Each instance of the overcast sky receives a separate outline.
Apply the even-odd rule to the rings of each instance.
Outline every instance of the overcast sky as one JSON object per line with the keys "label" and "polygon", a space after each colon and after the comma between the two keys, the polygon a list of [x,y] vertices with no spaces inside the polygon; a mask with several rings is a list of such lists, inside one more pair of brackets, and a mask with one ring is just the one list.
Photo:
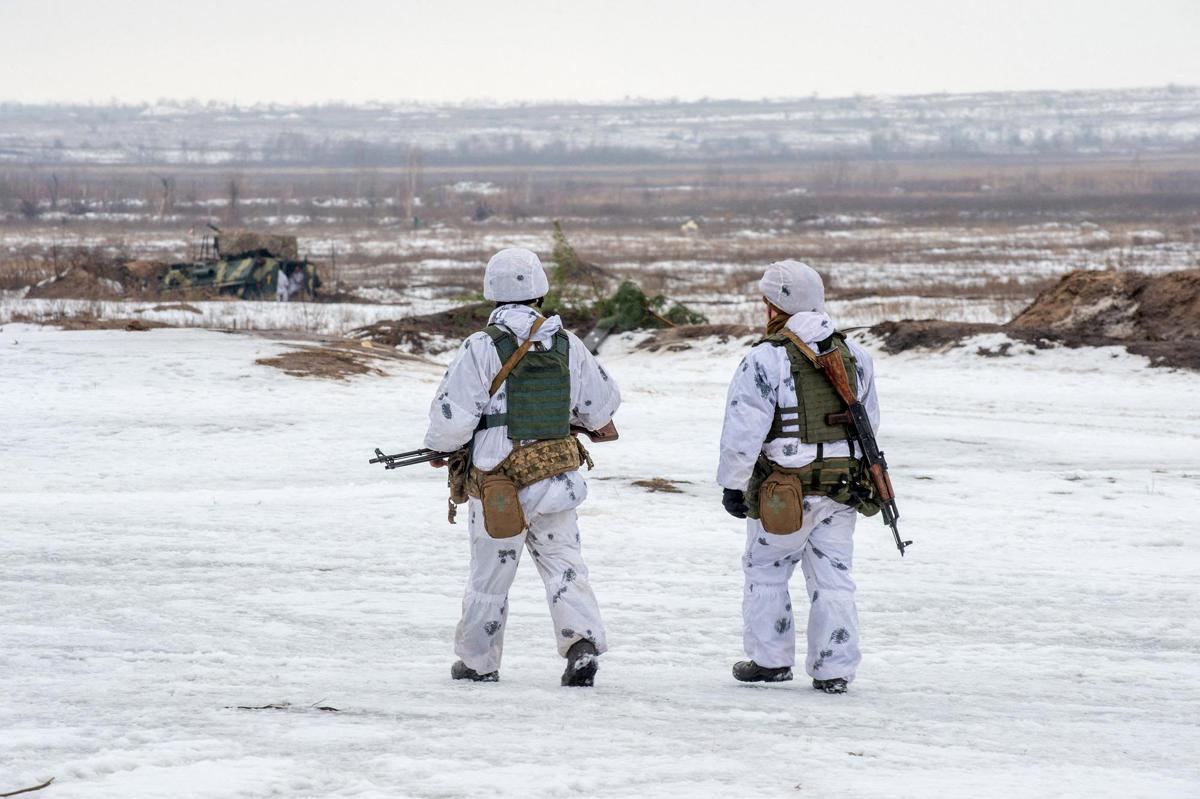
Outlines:
{"label": "overcast sky", "polygon": [[243,102],[546,100],[600,101],[626,98],[747,98],[1039,89],[1200,85],[1200,0],[643,0],[591,0],[587,2],[536,0],[207,0],[186,3],[167,0],[0,0],[0,101],[152,101],[158,98],[195,98]]}

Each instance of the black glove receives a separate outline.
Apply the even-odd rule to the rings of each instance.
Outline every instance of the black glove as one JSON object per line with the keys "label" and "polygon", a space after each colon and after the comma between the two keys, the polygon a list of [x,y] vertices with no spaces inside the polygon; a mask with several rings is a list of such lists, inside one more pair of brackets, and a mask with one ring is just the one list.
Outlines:
{"label": "black glove", "polygon": [[726,511],[732,516],[736,518],[743,519],[747,517],[748,506],[745,501],[744,491],[725,488],[723,491],[722,503]]}

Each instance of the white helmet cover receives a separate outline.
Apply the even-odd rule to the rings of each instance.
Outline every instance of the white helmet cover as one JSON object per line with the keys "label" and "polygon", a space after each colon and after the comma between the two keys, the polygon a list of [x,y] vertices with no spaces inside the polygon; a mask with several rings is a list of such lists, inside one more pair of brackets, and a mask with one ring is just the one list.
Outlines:
{"label": "white helmet cover", "polygon": [[762,295],[776,307],[788,315],[802,312],[823,312],[825,297],[823,282],[819,274],[806,264],[793,260],[786,260],[769,264],[759,284]]}
{"label": "white helmet cover", "polygon": [[530,250],[519,248],[507,248],[496,253],[489,261],[486,267],[484,279],[484,298],[496,302],[511,302],[536,299],[545,295],[549,289],[548,279],[538,256]]}

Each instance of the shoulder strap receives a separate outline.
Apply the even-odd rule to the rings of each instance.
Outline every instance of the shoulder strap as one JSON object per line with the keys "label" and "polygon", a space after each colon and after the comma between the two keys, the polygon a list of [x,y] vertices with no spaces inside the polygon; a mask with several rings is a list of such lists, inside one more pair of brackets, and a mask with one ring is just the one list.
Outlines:
{"label": "shoulder strap", "polygon": [[785,327],[781,332],[814,367],[819,367],[816,353],[793,332]]}
{"label": "shoulder strap", "polygon": [[534,336],[546,320],[546,317],[539,317],[532,326],[529,336],[513,353],[505,362],[493,380],[490,387],[490,395],[494,396],[512,371],[532,346]]}
{"label": "shoulder strap", "polygon": [[850,387],[840,349],[836,347],[819,356],[809,347],[791,330],[784,328],[782,331],[808,361],[824,375],[834,389],[845,406],[849,407],[858,401]]}

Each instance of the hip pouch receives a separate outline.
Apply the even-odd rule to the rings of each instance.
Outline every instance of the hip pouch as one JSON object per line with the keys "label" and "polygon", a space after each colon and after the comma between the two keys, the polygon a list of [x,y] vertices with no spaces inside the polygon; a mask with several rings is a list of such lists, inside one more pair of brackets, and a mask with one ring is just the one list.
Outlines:
{"label": "hip pouch", "polygon": [[517,484],[509,477],[501,473],[481,474],[479,480],[480,496],[484,517],[484,526],[490,537],[500,539],[514,537],[523,532],[526,526],[526,521],[519,501]]}
{"label": "hip pouch", "polygon": [[771,472],[763,481],[758,491],[758,501],[759,519],[766,533],[781,535],[793,533],[802,528],[803,518],[803,493],[802,482],[798,475],[775,470]]}

